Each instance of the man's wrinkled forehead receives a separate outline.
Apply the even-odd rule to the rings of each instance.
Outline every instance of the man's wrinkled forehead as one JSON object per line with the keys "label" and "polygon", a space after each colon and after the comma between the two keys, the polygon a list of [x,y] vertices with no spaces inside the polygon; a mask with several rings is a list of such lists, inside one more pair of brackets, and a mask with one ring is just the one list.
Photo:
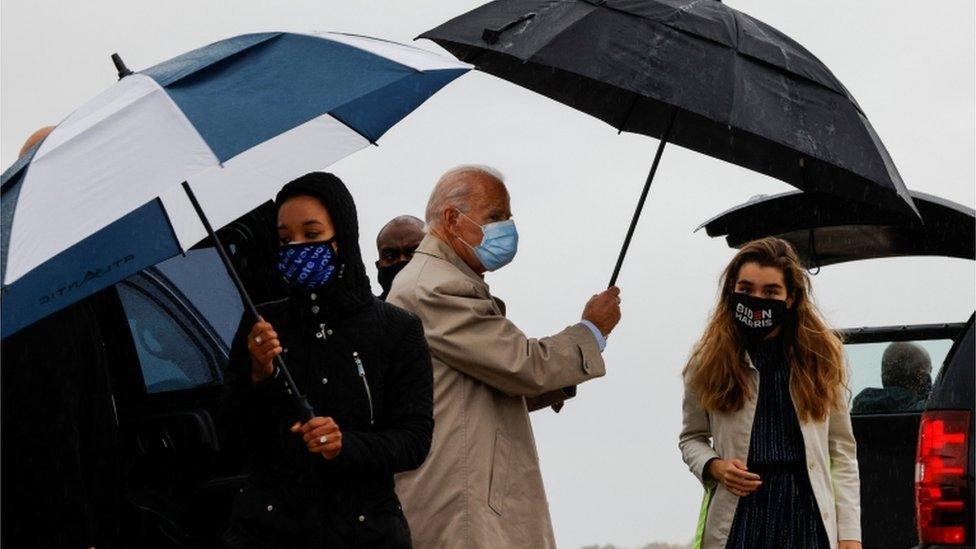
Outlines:
{"label": "man's wrinkled forehead", "polygon": [[479,177],[475,183],[471,197],[472,207],[487,214],[507,214],[510,210],[510,198],[506,187],[504,183],[485,175]]}

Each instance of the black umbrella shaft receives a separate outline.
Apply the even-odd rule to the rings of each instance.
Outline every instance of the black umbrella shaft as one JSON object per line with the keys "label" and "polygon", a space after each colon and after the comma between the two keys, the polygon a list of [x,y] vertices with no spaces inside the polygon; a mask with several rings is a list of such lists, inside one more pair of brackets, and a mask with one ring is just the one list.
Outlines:
{"label": "black umbrella shaft", "polygon": [[[182,185],[193,207],[204,226],[207,233],[211,239],[230,277],[242,298],[245,307],[256,323],[260,317],[259,313],[242,282],[224,246],[216,234],[191,188],[187,182],[183,182]],[[281,356],[277,355],[274,360],[276,367],[284,377],[285,384],[289,394],[293,395],[300,410],[304,421],[311,419],[314,415],[314,411],[305,396],[301,394]]]}
{"label": "black umbrella shaft", "polygon": [[651,184],[654,178],[678,110],[672,107],[668,122],[662,135],[651,167],[644,186],[620,252],[608,287],[611,287],[615,285],[634,232],[643,209],[649,190]]}

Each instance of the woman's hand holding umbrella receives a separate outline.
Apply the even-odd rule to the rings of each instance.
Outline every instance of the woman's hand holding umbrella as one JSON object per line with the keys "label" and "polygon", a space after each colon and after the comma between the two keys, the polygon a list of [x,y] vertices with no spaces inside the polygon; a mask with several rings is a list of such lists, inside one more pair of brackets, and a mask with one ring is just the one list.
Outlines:
{"label": "woman's hand holding umbrella", "polygon": [[284,352],[276,333],[270,323],[266,322],[261,318],[252,328],[248,337],[248,350],[251,356],[251,382],[256,384],[274,374],[274,358]]}
{"label": "woman's hand holding umbrella", "polygon": [[297,422],[289,429],[295,433],[301,433],[310,453],[320,453],[325,459],[330,460],[338,456],[342,447],[342,434],[338,426],[332,418],[317,416],[303,424]]}
{"label": "woman's hand holding umbrella", "polygon": [[[248,349],[251,356],[252,369],[251,376],[252,383],[256,384],[274,374],[274,358],[283,352],[278,337],[271,324],[261,318],[252,328],[248,337]],[[333,459],[341,452],[342,442],[342,434],[338,426],[332,418],[317,416],[304,423],[300,422],[295,422],[290,429],[294,433],[301,433],[310,453],[321,453],[325,459]]]}

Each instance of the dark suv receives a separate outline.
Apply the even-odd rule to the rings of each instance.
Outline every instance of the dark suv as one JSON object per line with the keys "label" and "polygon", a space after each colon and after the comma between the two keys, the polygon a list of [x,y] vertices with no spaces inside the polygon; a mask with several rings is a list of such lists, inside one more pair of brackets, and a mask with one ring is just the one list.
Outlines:
{"label": "dark suv", "polygon": [[974,439],[974,351],[974,320],[972,316],[963,331],[962,337],[957,338],[938,377],[921,419],[916,466],[916,503],[919,537],[925,547],[946,547],[973,546],[974,502]]}
{"label": "dark suv", "polygon": [[[851,372],[852,414],[860,473],[863,547],[884,549],[973,546],[974,454],[973,422],[974,384],[973,318],[966,323],[954,318],[944,324],[853,328],[841,330]],[[770,197],[761,197],[716,216],[702,225],[710,236],[725,236],[731,248],[768,235],[789,240],[812,273],[827,265],[872,258],[923,255],[976,259],[976,220],[972,209],[923,193],[911,193],[925,223],[906,223],[881,209],[828,196],[792,192]],[[939,368],[933,385],[928,385],[935,368]]]}

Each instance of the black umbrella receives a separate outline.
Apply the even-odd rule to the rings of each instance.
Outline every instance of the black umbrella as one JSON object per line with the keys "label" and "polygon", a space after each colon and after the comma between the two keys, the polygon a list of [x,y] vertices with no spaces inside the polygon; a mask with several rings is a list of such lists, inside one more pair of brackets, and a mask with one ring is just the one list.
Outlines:
{"label": "black umbrella", "polygon": [[925,222],[905,223],[895,215],[874,205],[843,200],[835,196],[793,191],[777,195],[757,198],[724,212],[700,225],[710,237],[725,236],[729,246],[737,248],[752,240],[768,236],[775,236],[790,241],[807,268],[811,268],[864,259],[909,256],[937,256],[976,259],[976,214],[973,209],[942,198],[915,191],[910,193]]}
{"label": "black umbrella", "polygon": [[806,191],[816,191],[879,205],[911,220],[919,215],[888,153],[855,100],[823,64],[799,44],[764,23],[713,0],[499,0],[484,5],[421,35],[438,43],[460,59],[488,72],[599,118],[620,130],[654,136],[661,140],[610,282],[614,285],[666,141],[769,175]]}

